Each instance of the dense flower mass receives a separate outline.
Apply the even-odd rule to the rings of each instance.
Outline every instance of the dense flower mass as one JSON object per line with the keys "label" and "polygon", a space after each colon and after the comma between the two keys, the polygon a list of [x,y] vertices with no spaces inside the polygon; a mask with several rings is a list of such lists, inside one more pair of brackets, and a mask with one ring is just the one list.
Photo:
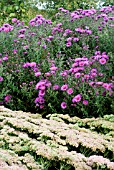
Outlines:
{"label": "dense flower mass", "polygon": [[[65,167],[65,170],[77,169],[82,170],[91,170],[95,169],[104,170],[114,170],[114,157],[112,157],[114,150],[114,141],[113,137],[114,127],[113,125],[114,115],[106,115],[102,118],[88,118],[82,119],[75,116],[71,117],[67,114],[49,114],[46,119],[42,118],[40,114],[32,114],[29,112],[17,111],[13,111],[2,106],[0,106],[1,129],[0,130],[1,145],[0,150],[0,169],[12,169],[19,170],[36,169],[34,170],[43,169],[58,169],[58,164],[60,163],[59,167],[61,166],[60,170]],[[61,102],[64,112],[66,109],[66,102]],[[23,150],[23,156],[21,156]],[[101,130],[99,133],[99,129]]]}
{"label": "dense flower mass", "polygon": [[12,21],[12,25],[5,23],[0,28],[0,44],[2,44],[2,48],[0,48],[0,103],[4,104],[8,107],[13,109],[43,113],[45,116],[48,112],[53,113],[59,112],[63,114],[67,112],[72,115],[77,115],[81,117],[103,116],[108,111],[113,114],[114,102],[113,104],[114,94],[114,82],[112,78],[114,71],[114,60],[113,62],[114,54],[114,50],[113,46],[114,42],[113,36],[114,14],[114,6],[106,7],[99,10],[91,9],[86,10],[78,9],[72,12],[59,7],[59,14],[55,14],[56,22],[46,19],[41,15],[36,15],[36,17],[30,20],[27,27],[22,20],[22,22],[13,17]]}

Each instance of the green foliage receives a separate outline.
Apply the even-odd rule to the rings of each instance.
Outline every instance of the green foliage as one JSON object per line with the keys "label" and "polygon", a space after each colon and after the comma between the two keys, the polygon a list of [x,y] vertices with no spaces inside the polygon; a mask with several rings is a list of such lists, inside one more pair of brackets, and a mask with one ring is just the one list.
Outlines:
{"label": "green foliage", "polygon": [[[39,0],[39,4],[42,4],[45,10],[45,13],[49,16],[47,17],[51,17],[52,19],[52,17],[57,11],[57,9],[61,7],[70,11],[73,11],[80,8],[81,9],[85,9],[92,8],[92,7],[96,8],[96,2],[98,1],[94,0],[82,0],[84,1],[78,0],[61,0],[63,1],[59,0]],[[37,0],[34,1],[37,2]]]}
{"label": "green foliage", "polygon": [[102,3],[103,1],[103,6],[107,6],[112,5],[113,7],[114,3],[114,0],[101,0]]}
{"label": "green foliage", "polygon": [[84,1],[76,0],[71,0],[73,1],[69,0],[61,0],[63,1],[59,0],[40,0],[38,1],[42,4],[43,3],[45,3],[45,8],[47,9],[51,9],[51,8],[56,10],[60,7],[62,7],[71,11],[76,9],[78,8],[87,9],[92,7],[96,7],[96,2],[98,1],[93,0],[95,1],[89,0],[82,0]]}
{"label": "green foliage", "polygon": [[4,22],[11,22],[12,17],[13,18],[16,18],[20,20],[27,19],[27,15],[26,14],[30,6],[30,4],[29,0],[1,0],[0,3],[0,20],[1,18],[0,24],[2,24]]}

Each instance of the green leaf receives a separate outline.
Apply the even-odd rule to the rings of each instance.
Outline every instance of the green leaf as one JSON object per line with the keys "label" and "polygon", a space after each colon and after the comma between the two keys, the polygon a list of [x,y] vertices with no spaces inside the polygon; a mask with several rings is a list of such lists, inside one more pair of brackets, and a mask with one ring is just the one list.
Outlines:
{"label": "green leaf", "polygon": [[15,17],[16,16],[15,13],[11,13],[10,12],[9,17]]}
{"label": "green leaf", "polygon": [[19,6],[17,6],[13,7],[17,10],[19,9]]}

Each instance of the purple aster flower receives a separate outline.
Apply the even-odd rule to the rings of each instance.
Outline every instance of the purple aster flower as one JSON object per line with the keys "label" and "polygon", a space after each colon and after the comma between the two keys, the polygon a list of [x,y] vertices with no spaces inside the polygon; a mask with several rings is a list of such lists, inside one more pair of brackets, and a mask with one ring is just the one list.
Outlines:
{"label": "purple aster flower", "polygon": [[14,54],[17,54],[17,50],[15,48],[13,51]]}
{"label": "purple aster flower", "polygon": [[4,102],[9,102],[12,96],[10,95],[6,95],[4,99],[6,101]]}
{"label": "purple aster flower", "polygon": [[34,102],[34,103],[38,103],[39,99],[39,97],[37,97]]}
{"label": "purple aster flower", "polygon": [[81,95],[79,94],[75,96],[72,100],[73,103],[78,102],[82,101],[81,100]]}
{"label": "purple aster flower", "polygon": [[79,64],[80,67],[83,67],[85,63],[83,62],[85,61],[80,61]]}
{"label": "purple aster flower", "polygon": [[50,75],[51,77],[51,73],[49,72],[47,72],[46,74],[45,72],[45,76],[49,77]]}
{"label": "purple aster flower", "polygon": [[103,58],[107,59],[108,61],[109,57],[105,54],[103,54],[102,57]]}
{"label": "purple aster flower", "polygon": [[99,61],[100,64],[102,65],[106,64],[106,59],[105,58],[101,58]]}
{"label": "purple aster flower", "polygon": [[45,82],[41,81],[39,81],[36,85],[36,90],[41,89],[41,90],[45,90]]}
{"label": "purple aster flower", "polygon": [[35,22],[39,25],[40,25],[44,22],[40,19]]}
{"label": "purple aster flower", "polygon": [[31,62],[30,65],[30,67],[36,67],[36,62]]}
{"label": "purple aster flower", "polygon": [[23,34],[21,34],[17,37],[21,38],[25,38],[25,35]]}
{"label": "purple aster flower", "polygon": [[103,82],[96,82],[95,84],[99,86],[103,84]]}
{"label": "purple aster flower", "polygon": [[1,75],[0,77],[0,82],[4,81],[3,80],[3,77]]}
{"label": "purple aster flower", "polygon": [[40,105],[40,109],[43,109],[44,107],[44,105]]}
{"label": "purple aster flower", "polygon": [[72,37],[71,37],[67,38],[68,43],[70,41],[72,41]]}
{"label": "purple aster flower", "polygon": [[29,46],[27,45],[22,47],[24,48],[22,49],[26,49],[25,50],[29,48]]}
{"label": "purple aster flower", "polygon": [[72,94],[73,93],[73,89],[71,88],[70,87],[67,91],[68,94]]}
{"label": "purple aster flower", "polygon": [[3,61],[7,61],[8,59],[8,57],[6,55],[4,58],[3,56]]}
{"label": "purple aster flower", "polygon": [[16,18],[12,18],[12,23],[16,23],[17,21],[17,19]]}
{"label": "purple aster flower", "polygon": [[103,87],[107,90],[111,90],[112,86],[113,88],[112,83],[103,83],[102,87]]}
{"label": "purple aster flower", "polygon": [[53,90],[58,90],[59,88],[59,84],[58,86],[57,84],[53,86]]}
{"label": "purple aster flower", "polygon": [[52,85],[51,82],[46,82],[45,86],[46,84],[46,87],[50,87]]}
{"label": "purple aster flower", "polygon": [[79,38],[74,37],[73,40],[75,42],[79,41]]}
{"label": "purple aster flower", "polygon": [[85,79],[89,79],[90,77],[90,75],[86,74],[84,76]]}
{"label": "purple aster flower", "polygon": [[62,91],[66,91],[68,89],[68,85],[66,84],[62,86],[61,89]]}
{"label": "purple aster flower", "polygon": [[45,95],[45,91],[43,90],[39,90],[39,96],[42,97]]}
{"label": "purple aster flower", "polygon": [[75,78],[79,78],[81,76],[81,72],[80,74],[79,72],[75,74]]}
{"label": "purple aster flower", "polygon": [[61,104],[61,108],[64,109],[68,106],[67,105],[66,102],[62,102]]}
{"label": "purple aster flower", "polygon": [[30,63],[28,62],[23,64],[23,68],[26,68],[30,66]]}
{"label": "purple aster flower", "polygon": [[41,75],[41,72],[36,72],[35,75],[37,77]]}
{"label": "purple aster flower", "polygon": [[36,44],[40,45],[42,43],[40,41]]}
{"label": "purple aster flower", "polygon": [[89,85],[92,86],[96,83],[94,82],[89,82]]}
{"label": "purple aster flower", "polygon": [[45,102],[44,98],[40,97],[37,97],[34,102],[37,103],[43,104]]}
{"label": "purple aster flower", "polygon": [[25,28],[21,29],[17,32],[19,33],[24,34],[26,30]]}
{"label": "purple aster flower", "polygon": [[56,71],[58,68],[54,66],[49,69],[52,71]]}
{"label": "purple aster flower", "polygon": [[90,30],[86,30],[86,33],[90,35],[91,33],[92,35],[92,31]]}
{"label": "purple aster flower", "polygon": [[73,68],[78,66],[78,62],[76,62],[72,64],[72,66]]}
{"label": "purple aster flower", "polygon": [[73,44],[69,41],[69,42],[66,43],[66,46],[69,47]]}
{"label": "purple aster flower", "polygon": [[45,45],[43,45],[42,48],[45,49],[48,47]]}
{"label": "purple aster flower", "polygon": [[86,105],[88,105],[88,100],[83,100],[83,104]]}
{"label": "purple aster flower", "polygon": [[8,27],[4,28],[4,32],[6,32],[6,33],[10,31],[10,29],[11,28]]}
{"label": "purple aster flower", "polygon": [[39,103],[42,104],[45,102],[44,98],[40,97],[39,98]]}

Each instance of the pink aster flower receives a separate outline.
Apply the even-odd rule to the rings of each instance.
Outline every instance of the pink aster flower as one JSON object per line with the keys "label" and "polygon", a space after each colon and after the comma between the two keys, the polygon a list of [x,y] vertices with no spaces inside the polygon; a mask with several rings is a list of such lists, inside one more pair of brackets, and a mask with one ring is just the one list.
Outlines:
{"label": "pink aster flower", "polygon": [[16,18],[12,18],[12,23],[16,23],[17,21],[17,19]]}
{"label": "pink aster flower", "polygon": [[94,69],[91,69],[91,73],[97,73],[97,69],[96,68],[92,68]]}
{"label": "pink aster flower", "polygon": [[78,63],[76,62],[72,64],[72,66],[73,68],[78,66]]}
{"label": "pink aster flower", "polygon": [[45,91],[43,90],[39,90],[39,96],[43,97],[45,95]]}
{"label": "pink aster flower", "polygon": [[91,77],[87,74],[85,74],[84,77],[85,79],[89,79]]}
{"label": "pink aster flower", "polygon": [[83,67],[85,63],[83,62],[85,61],[81,61],[80,63],[79,61],[79,66],[82,67]]}
{"label": "pink aster flower", "polygon": [[81,100],[81,95],[79,94],[75,96],[72,100],[73,103],[78,102],[82,101]]}
{"label": "pink aster flower", "polygon": [[30,65],[30,63],[28,62],[23,64],[23,68],[29,67]]}
{"label": "pink aster flower", "polygon": [[89,82],[89,85],[92,86],[96,83],[94,82]]}
{"label": "pink aster flower", "polygon": [[10,31],[10,28],[9,27],[5,27],[4,29],[4,33],[5,31],[6,33]]}
{"label": "pink aster flower", "polygon": [[36,90],[41,89],[41,90],[45,90],[45,82],[41,81],[39,81],[36,85]]}
{"label": "pink aster flower", "polygon": [[79,41],[79,38],[74,37],[73,40],[75,42]]}
{"label": "pink aster flower", "polygon": [[64,109],[68,106],[67,105],[66,102],[62,102],[61,104],[61,108]]}
{"label": "pink aster flower", "polygon": [[111,90],[112,86],[113,87],[112,83],[103,83],[102,87],[103,87],[107,90]]}
{"label": "pink aster flower", "polygon": [[6,95],[4,99],[6,101],[4,102],[9,102],[11,98],[11,95]]}
{"label": "pink aster flower", "polygon": [[43,109],[44,107],[44,105],[40,105],[40,109]]}
{"label": "pink aster flower", "polygon": [[50,87],[52,85],[51,82],[46,82],[45,86],[46,84],[46,87]]}
{"label": "pink aster flower", "polygon": [[31,62],[30,65],[30,67],[36,67],[36,63],[35,62]]}
{"label": "pink aster flower", "polygon": [[69,42],[66,43],[66,46],[69,47],[73,44],[69,41]]}
{"label": "pink aster flower", "polygon": [[52,75],[51,74],[50,72],[46,72],[45,75],[46,76],[48,77]]}
{"label": "pink aster flower", "polygon": [[81,75],[82,74],[78,72],[75,74],[75,78],[79,78]]}
{"label": "pink aster flower", "polygon": [[21,38],[25,38],[25,35],[23,34],[21,34],[17,37]]}
{"label": "pink aster flower", "polygon": [[59,74],[64,77],[68,75],[67,71],[64,71]]}
{"label": "pink aster flower", "polygon": [[97,85],[99,86],[103,84],[103,82],[96,82],[96,86]]}
{"label": "pink aster flower", "polygon": [[72,37],[71,37],[67,38],[68,43],[70,41],[72,41]]}
{"label": "pink aster flower", "polygon": [[44,98],[40,97],[37,97],[34,102],[37,103],[43,104],[45,102]]}
{"label": "pink aster flower", "polygon": [[58,68],[54,66],[49,69],[52,71],[56,71]]}
{"label": "pink aster flower", "polygon": [[106,59],[105,58],[101,58],[99,61],[99,63],[103,65],[106,64]]}
{"label": "pink aster flower", "polygon": [[48,47],[45,45],[43,45],[42,48],[45,49]]}
{"label": "pink aster flower", "polygon": [[102,54],[102,57],[106,59],[110,59],[109,58],[106,54]]}
{"label": "pink aster flower", "polygon": [[68,94],[72,94],[73,93],[73,89],[71,88],[70,87],[67,91]]}
{"label": "pink aster flower", "polygon": [[35,75],[37,77],[41,75],[41,72],[36,72]]}
{"label": "pink aster flower", "polygon": [[53,90],[58,90],[59,88],[59,84],[58,86],[57,84],[53,86]]}
{"label": "pink aster flower", "polygon": [[15,48],[13,51],[14,54],[17,54],[17,50]]}
{"label": "pink aster flower", "polygon": [[3,80],[3,77],[1,75],[0,77],[0,82],[4,81]]}
{"label": "pink aster flower", "polygon": [[61,89],[62,91],[66,91],[68,89],[68,85],[66,84],[62,86]]}
{"label": "pink aster flower", "polygon": [[88,105],[88,100],[83,100],[83,104],[86,105]]}
{"label": "pink aster flower", "polygon": [[6,55],[4,58],[3,56],[3,61],[7,61],[8,59],[8,57]]}

